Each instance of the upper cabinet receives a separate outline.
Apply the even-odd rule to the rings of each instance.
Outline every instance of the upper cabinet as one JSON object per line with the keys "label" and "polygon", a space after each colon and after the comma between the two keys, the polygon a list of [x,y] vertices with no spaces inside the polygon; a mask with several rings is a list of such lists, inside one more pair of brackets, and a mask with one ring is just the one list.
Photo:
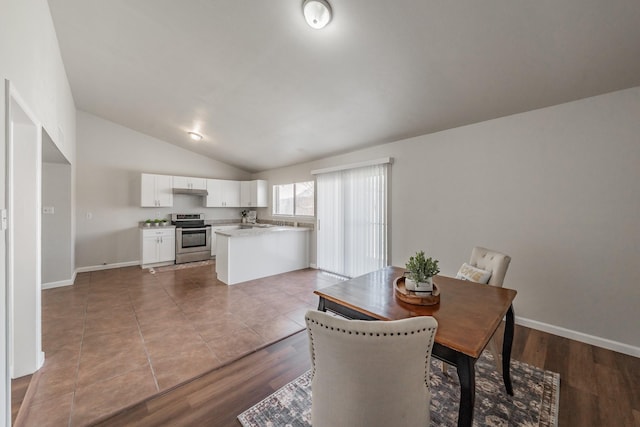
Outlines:
{"label": "upper cabinet", "polygon": [[267,207],[267,181],[263,180],[256,180],[252,181],[241,181],[240,198],[241,207]]}
{"label": "upper cabinet", "polygon": [[[218,179],[211,179],[141,173],[141,207],[172,207],[174,190],[178,193],[192,194],[204,196],[206,192],[205,207],[267,207],[267,180],[241,181]],[[203,190],[201,193],[193,190]]]}
{"label": "upper cabinet", "polygon": [[143,174],[141,176],[141,207],[173,207],[173,181],[172,176],[150,174]]}
{"label": "upper cabinet", "polygon": [[197,178],[189,177],[173,176],[173,187],[177,189],[203,190],[207,190],[207,180],[204,178]]}
{"label": "upper cabinet", "polygon": [[214,179],[206,179],[206,187],[208,194],[205,201],[205,207],[240,207],[241,182],[239,181]]}

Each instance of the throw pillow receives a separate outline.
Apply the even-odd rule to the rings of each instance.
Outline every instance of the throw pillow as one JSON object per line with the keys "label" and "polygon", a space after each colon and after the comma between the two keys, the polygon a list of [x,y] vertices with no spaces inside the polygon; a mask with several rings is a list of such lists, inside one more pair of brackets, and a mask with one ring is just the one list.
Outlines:
{"label": "throw pillow", "polygon": [[470,265],[466,263],[464,263],[459,270],[456,276],[457,279],[468,280],[484,284],[487,284],[491,276],[492,272],[481,269]]}

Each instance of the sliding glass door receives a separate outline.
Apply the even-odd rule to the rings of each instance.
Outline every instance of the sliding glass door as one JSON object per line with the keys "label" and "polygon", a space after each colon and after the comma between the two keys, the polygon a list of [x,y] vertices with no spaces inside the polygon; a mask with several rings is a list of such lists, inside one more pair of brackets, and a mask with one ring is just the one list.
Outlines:
{"label": "sliding glass door", "polygon": [[348,277],[354,277],[385,267],[388,259],[387,240],[387,178],[389,163],[384,163],[333,171],[317,172],[317,204],[318,226],[317,237],[318,241],[317,260],[318,268]]}

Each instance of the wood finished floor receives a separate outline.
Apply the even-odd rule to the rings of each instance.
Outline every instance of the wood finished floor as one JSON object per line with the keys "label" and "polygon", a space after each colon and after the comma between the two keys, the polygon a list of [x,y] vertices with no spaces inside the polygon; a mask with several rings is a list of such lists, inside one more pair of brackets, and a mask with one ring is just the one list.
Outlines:
{"label": "wood finished floor", "polygon": [[[95,425],[122,426],[239,426],[236,416],[243,411],[310,368],[307,336],[303,331],[177,387],[167,389],[161,394],[134,405],[121,412],[98,421]],[[640,359],[552,335],[516,325],[513,353],[513,358],[535,366],[561,373],[559,420],[559,426],[640,426]],[[310,279],[309,288],[327,286],[332,279]],[[278,282],[291,283],[287,274]],[[311,297],[306,304],[315,306],[316,299]],[[53,400],[47,409],[54,409]],[[36,425],[67,425],[66,424],[45,424]],[[140,400],[135,398],[128,403]]]}
{"label": "wood finished floor", "polygon": [[[136,402],[171,388],[202,373],[223,365],[304,328],[304,313],[318,304],[312,290],[333,284],[337,280],[310,268],[232,286],[225,285],[216,279],[214,265],[154,273],[134,267],[79,274],[74,285],[42,291],[43,349],[46,355],[45,364],[33,377],[16,424],[27,426],[83,426]],[[17,396],[22,395],[26,379],[13,380]]]}

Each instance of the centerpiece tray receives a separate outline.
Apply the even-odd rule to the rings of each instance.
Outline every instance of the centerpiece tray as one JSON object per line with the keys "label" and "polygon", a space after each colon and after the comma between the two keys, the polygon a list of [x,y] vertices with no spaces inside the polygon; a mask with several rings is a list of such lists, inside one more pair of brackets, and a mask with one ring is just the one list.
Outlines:
{"label": "centerpiece tray", "polygon": [[433,290],[431,294],[422,295],[406,289],[405,284],[405,277],[401,276],[394,280],[395,296],[402,301],[410,304],[427,306],[432,305],[440,304],[440,291],[435,282],[433,284]]}

